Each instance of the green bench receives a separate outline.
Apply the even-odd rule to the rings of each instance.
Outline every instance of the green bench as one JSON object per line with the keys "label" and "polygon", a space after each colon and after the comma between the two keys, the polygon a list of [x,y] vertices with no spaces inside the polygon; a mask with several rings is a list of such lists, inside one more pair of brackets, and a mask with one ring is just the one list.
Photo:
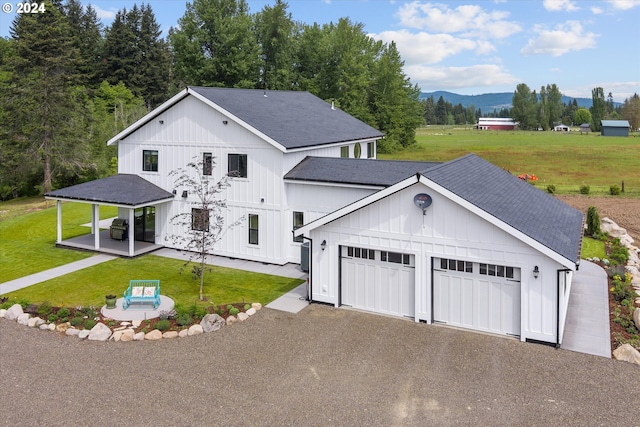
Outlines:
{"label": "green bench", "polygon": [[145,304],[152,303],[154,311],[161,303],[160,296],[160,280],[130,280],[128,289],[124,292],[123,309],[129,308],[132,303],[136,303]]}

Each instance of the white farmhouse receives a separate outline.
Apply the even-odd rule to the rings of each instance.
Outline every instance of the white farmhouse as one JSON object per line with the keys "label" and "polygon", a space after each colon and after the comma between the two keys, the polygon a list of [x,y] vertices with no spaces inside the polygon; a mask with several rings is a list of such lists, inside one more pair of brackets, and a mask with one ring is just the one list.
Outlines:
{"label": "white farmhouse", "polygon": [[[169,222],[175,214],[192,209],[193,197],[186,188],[174,188],[170,172],[197,158],[205,163],[203,171],[216,181],[231,170],[240,173],[226,193],[229,221],[244,217],[244,223],[224,236],[215,254],[276,264],[300,263],[303,243],[309,254],[309,298],[314,301],[471,329],[557,344],[561,342],[572,277],[579,264],[583,214],[473,154],[445,163],[388,161],[376,160],[376,143],[383,135],[378,131],[309,93],[215,88],[189,87],[107,142],[118,147],[119,175],[50,192],[45,197],[58,201],[58,245],[133,256],[171,244],[164,237],[182,232]],[[92,235],[65,240],[62,234],[63,200],[72,200],[91,204],[94,217]],[[120,232],[99,231],[98,222],[100,205],[117,205]]]}

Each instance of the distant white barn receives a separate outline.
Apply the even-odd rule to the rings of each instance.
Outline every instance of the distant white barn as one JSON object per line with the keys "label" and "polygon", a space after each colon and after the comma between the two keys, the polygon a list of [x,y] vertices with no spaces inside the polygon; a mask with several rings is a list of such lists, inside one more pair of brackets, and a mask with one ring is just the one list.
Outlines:
{"label": "distant white barn", "polygon": [[514,130],[517,124],[513,119],[509,118],[478,118],[477,130]]}

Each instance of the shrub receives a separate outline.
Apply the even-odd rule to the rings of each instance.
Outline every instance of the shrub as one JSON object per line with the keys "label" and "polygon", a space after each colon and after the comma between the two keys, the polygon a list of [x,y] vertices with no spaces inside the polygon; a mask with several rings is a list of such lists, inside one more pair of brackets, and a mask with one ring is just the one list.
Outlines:
{"label": "shrub", "polygon": [[600,225],[600,221],[599,214],[595,206],[590,206],[587,211],[587,233],[592,236],[601,234]]}
{"label": "shrub", "polygon": [[188,313],[184,312],[177,314],[175,319],[177,324],[180,326],[187,326],[192,324],[193,322],[193,318]]}
{"label": "shrub", "polygon": [[615,184],[610,186],[610,194],[613,195],[619,195],[621,192],[620,186],[619,186]]}
{"label": "shrub", "polygon": [[618,244],[614,244],[611,250],[610,257],[618,263],[623,265],[626,264],[629,258],[629,252],[627,248]]}
{"label": "shrub", "polygon": [[585,184],[584,184],[580,186],[579,190],[580,194],[586,195],[589,194],[590,190],[590,186]]}
{"label": "shrub", "polygon": [[203,306],[194,306],[193,315],[193,317],[199,320],[200,320],[208,314],[207,308]]}
{"label": "shrub", "polygon": [[70,324],[75,327],[77,327],[83,324],[85,319],[83,317],[75,316],[77,317],[73,317],[70,321]]}
{"label": "shrub", "polygon": [[167,331],[170,327],[170,323],[168,319],[161,319],[163,320],[159,320],[155,325],[155,328],[161,331]]}
{"label": "shrub", "polygon": [[546,189],[548,193],[553,194],[556,192],[556,186],[552,184],[548,184],[550,185],[547,185]]}
{"label": "shrub", "polygon": [[57,314],[59,318],[68,317],[70,314],[70,310],[66,307],[61,307],[57,312]]}
{"label": "shrub", "polygon": [[84,323],[84,329],[91,330],[97,323],[95,320],[91,319],[87,319]]}
{"label": "shrub", "polygon": [[38,307],[37,312],[37,313],[41,318],[45,318],[52,312],[52,308],[49,302],[44,302]]}
{"label": "shrub", "polygon": [[227,304],[227,310],[231,310],[233,307],[234,309],[233,305],[229,304],[228,306]]}
{"label": "shrub", "polygon": [[52,313],[48,315],[47,320],[50,323],[54,323],[58,321],[58,315],[54,313]]}
{"label": "shrub", "polygon": [[246,311],[250,309],[251,307],[251,305],[249,304],[245,304],[244,306],[244,310]]}
{"label": "shrub", "polygon": [[229,314],[232,315],[237,315],[239,313],[239,309],[234,307],[233,307],[229,310]]}
{"label": "shrub", "polygon": [[636,293],[629,282],[625,282],[621,280],[613,280],[612,285],[613,283],[613,290],[612,292],[615,299],[620,302],[624,300],[632,300],[637,297]]}

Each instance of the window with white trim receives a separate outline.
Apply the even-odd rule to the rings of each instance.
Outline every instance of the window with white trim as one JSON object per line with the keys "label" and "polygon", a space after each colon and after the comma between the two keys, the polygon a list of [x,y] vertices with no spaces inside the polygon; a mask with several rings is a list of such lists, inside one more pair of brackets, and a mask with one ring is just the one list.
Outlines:
{"label": "window with white trim", "polygon": [[440,261],[440,267],[442,270],[457,271],[469,273],[473,273],[473,263],[471,262],[459,260],[442,258]]}
{"label": "window with white trim", "polygon": [[158,150],[143,150],[143,171],[158,172]]}
{"label": "window with white trim", "polygon": [[[295,230],[303,226],[304,224],[304,212],[294,211],[293,214],[293,230]],[[303,242],[303,236],[296,236],[298,237],[293,237],[293,241],[299,243]]]}
{"label": "window with white trim", "polygon": [[395,252],[381,251],[381,261],[406,265],[411,265],[411,258],[409,254],[397,253]]}
{"label": "window with white trim", "polygon": [[203,153],[203,175],[209,176],[212,175],[213,165],[213,157],[212,153]]}
{"label": "window with white trim", "polygon": [[259,218],[257,214],[248,214],[248,243],[254,245],[259,245]]}
{"label": "window with white trim", "polygon": [[247,154],[228,154],[228,173],[236,177],[243,178],[247,178]]}
{"label": "window with white trim", "polygon": [[494,276],[499,277],[504,277],[512,279],[514,278],[514,267],[505,266],[489,264],[485,264],[481,263],[479,266],[479,273],[482,275]]}
{"label": "window with white trim", "polygon": [[359,258],[364,259],[375,260],[375,250],[355,247],[347,247],[347,257]]}
{"label": "window with white trim", "polygon": [[343,146],[341,147],[340,148],[340,157],[343,158],[348,158],[349,156],[349,146]]}

